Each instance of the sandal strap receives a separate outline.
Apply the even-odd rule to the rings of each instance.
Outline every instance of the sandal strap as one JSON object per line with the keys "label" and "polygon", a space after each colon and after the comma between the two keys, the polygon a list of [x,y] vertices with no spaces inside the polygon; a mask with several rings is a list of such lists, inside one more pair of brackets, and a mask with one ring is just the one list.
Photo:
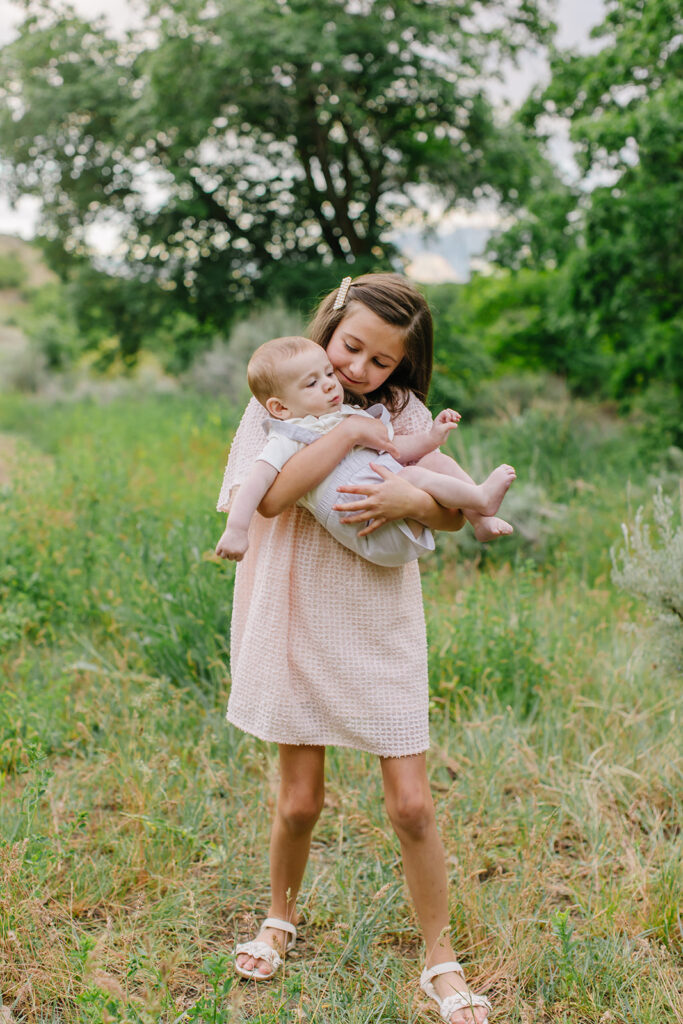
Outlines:
{"label": "sandal strap", "polygon": [[235,946],[235,956],[245,954],[256,959],[261,959],[266,961],[272,968],[274,972],[281,966],[282,960],[278,952],[266,942],[257,940],[251,940],[251,941]]}
{"label": "sandal strap", "polygon": [[270,928],[283,931],[291,935],[294,940],[297,936],[297,930],[295,926],[289,922],[275,917],[269,917],[264,920],[261,928]]}
{"label": "sandal strap", "polygon": [[491,1005],[488,999],[484,996],[473,993],[468,988],[467,992],[458,992],[448,996],[441,1002],[440,1009],[443,1021],[449,1021],[454,1012],[463,1009],[475,1007],[484,1007],[490,1011]]}
{"label": "sandal strap", "polygon": [[[450,972],[459,973],[464,978],[463,968],[458,961],[448,961],[424,970],[420,978],[420,985],[426,995],[437,1003],[443,1022],[450,1022],[452,1015],[459,1010],[477,1007],[484,1007],[487,1011],[491,1011],[491,1005],[487,997],[473,993],[468,987],[461,991],[455,991],[442,999],[436,991],[432,983],[434,978]],[[488,1019],[487,1015],[483,1024],[487,1024]]]}
{"label": "sandal strap", "polygon": [[464,979],[464,971],[462,965],[456,961],[449,961],[432,966],[429,968],[425,967],[420,978],[420,985],[423,987],[431,982],[435,977],[452,972],[459,973]]}

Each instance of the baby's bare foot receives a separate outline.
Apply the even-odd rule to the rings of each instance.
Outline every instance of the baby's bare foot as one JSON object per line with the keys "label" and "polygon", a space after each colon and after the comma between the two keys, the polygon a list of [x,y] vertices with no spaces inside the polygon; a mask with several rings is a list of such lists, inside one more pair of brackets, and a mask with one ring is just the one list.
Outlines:
{"label": "baby's bare foot", "polygon": [[493,516],[497,512],[506,493],[516,476],[514,468],[506,464],[502,464],[493,471],[480,487],[485,497],[485,504],[481,511],[484,516]]}
{"label": "baby's bare foot", "polygon": [[470,516],[470,521],[474,531],[476,539],[481,543],[485,543],[503,536],[509,535],[513,533],[513,527],[503,519],[493,516]]}

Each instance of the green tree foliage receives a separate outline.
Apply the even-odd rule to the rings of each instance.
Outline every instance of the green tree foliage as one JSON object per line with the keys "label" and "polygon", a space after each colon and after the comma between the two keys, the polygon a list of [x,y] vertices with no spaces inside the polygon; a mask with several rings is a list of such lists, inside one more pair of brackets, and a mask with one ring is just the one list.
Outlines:
{"label": "green tree foliage", "polygon": [[683,393],[683,330],[681,282],[683,278],[683,133],[681,129],[683,51],[680,44],[683,21],[680,5],[673,0],[608,0],[605,21],[592,32],[604,45],[591,56],[556,51],[551,61],[551,85],[527,102],[521,117],[542,132],[549,116],[568,118],[576,159],[583,176],[582,189],[576,192],[573,212],[559,202],[552,213],[547,193],[528,203],[529,217],[499,245],[499,254],[506,265],[560,266],[547,309],[547,332],[561,344],[548,349],[551,368],[565,372],[578,390],[620,398],[627,403],[649,406],[672,433],[681,435],[680,410]]}
{"label": "green tree foliage", "polygon": [[14,195],[32,193],[43,197],[43,232],[50,241],[52,263],[88,256],[87,228],[109,221],[121,232],[123,259],[138,281],[155,280],[177,301],[191,305],[200,319],[225,320],[226,307],[272,292],[278,284],[308,303],[340,273],[324,267],[333,261],[352,262],[356,271],[385,262],[393,253],[386,233],[399,212],[413,202],[417,185],[434,188],[449,201],[469,201],[491,191],[514,205],[523,193],[535,160],[522,126],[498,124],[484,85],[505,59],[516,59],[529,44],[547,40],[551,31],[547,0],[315,0],[146,0],[143,31],[117,42],[101,21],[88,22],[46,0],[26,0],[27,15],[16,40],[1,51],[0,153],[7,164],[7,184]]}
{"label": "green tree foliage", "polygon": [[451,404],[469,417],[485,411],[486,404],[482,389],[483,384],[502,372],[555,369],[548,351],[559,342],[549,334],[547,310],[548,296],[552,286],[552,273],[523,269],[515,273],[505,272],[490,276],[475,276],[468,284],[431,286],[426,291],[435,319],[435,362],[429,401],[435,408]]}

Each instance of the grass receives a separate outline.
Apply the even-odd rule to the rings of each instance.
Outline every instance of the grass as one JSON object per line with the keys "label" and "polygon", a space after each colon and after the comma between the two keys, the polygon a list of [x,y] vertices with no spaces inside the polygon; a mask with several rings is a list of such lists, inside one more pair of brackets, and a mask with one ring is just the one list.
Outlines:
{"label": "grass", "polygon": [[[301,945],[275,983],[261,988],[235,982],[228,956],[236,937],[248,937],[267,908],[267,841],[277,782],[276,751],[224,724],[231,569],[210,556],[222,519],[212,512],[234,413],[211,401],[179,396],[51,406],[8,396],[0,410],[1,547],[0,708],[0,986],[5,1020],[59,1024],[319,1021],[350,1024],[438,1019],[416,990],[422,952],[416,921],[405,890],[396,840],[385,816],[376,759],[353,751],[329,750],[326,800],[303,889]],[[645,615],[610,581],[609,546],[619,540],[619,523],[650,493],[649,473],[666,479],[665,458],[643,453],[635,434],[597,409],[569,406],[551,413],[536,406],[514,423],[482,424],[457,439],[465,465],[510,458],[533,505],[550,510],[532,543],[521,538],[485,552],[463,538],[441,538],[423,577],[429,633],[433,744],[430,769],[451,877],[452,925],[470,982],[494,1002],[494,1024],[657,1024],[682,1020],[680,682],[658,668],[637,634]]]}

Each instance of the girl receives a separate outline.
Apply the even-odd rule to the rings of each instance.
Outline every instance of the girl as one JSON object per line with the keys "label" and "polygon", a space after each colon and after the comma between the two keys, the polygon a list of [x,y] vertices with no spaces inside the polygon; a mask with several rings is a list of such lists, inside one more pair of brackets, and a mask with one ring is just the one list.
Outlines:
{"label": "girl", "polygon": [[[446,868],[426,772],[428,737],[427,647],[417,562],[393,569],[375,566],[335,542],[305,510],[292,506],[300,496],[322,481],[356,444],[377,448],[388,442],[385,428],[379,421],[354,415],[288,460],[262,503],[250,529],[250,546],[236,573],[231,637],[232,684],[227,719],[253,735],[279,744],[280,786],[270,845],[271,900],[269,914],[256,940],[236,947],[236,970],[257,981],[272,978],[296,938],[296,901],[308,857],[312,831],[323,805],[325,745],[351,746],[379,755],[388,813],[400,842],[406,878],[426,945],[426,965],[420,985],[436,1001],[447,1024],[485,1024],[489,1003],[468,990],[450,943]],[[425,406],[432,361],[432,319],[424,299],[405,279],[389,273],[358,277],[343,293],[334,292],[322,301],[309,333],[323,347],[352,404],[382,403],[390,410],[396,434],[428,430],[432,420]],[[436,530],[459,530],[463,517],[387,470],[368,496],[344,506],[349,521],[369,522],[367,533],[392,519],[410,518]],[[228,512],[232,489],[240,484],[263,445],[263,408],[252,398],[234,438],[217,508]],[[468,477],[448,459],[433,453],[434,469]],[[500,520],[482,524],[489,537],[506,530]]]}

